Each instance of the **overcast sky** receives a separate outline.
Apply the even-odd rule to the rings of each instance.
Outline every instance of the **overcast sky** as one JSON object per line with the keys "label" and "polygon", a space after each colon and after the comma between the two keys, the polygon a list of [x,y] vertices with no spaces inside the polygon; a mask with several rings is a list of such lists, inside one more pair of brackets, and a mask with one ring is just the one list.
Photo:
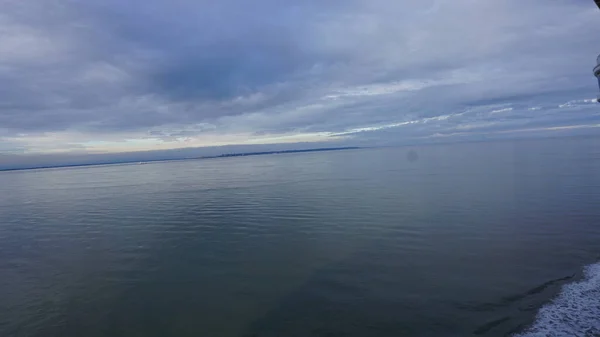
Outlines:
{"label": "overcast sky", "polygon": [[330,144],[385,145],[542,132],[563,134],[570,130],[597,133],[600,125],[600,108],[594,100],[599,89],[591,72],[600,49],[600,13],[592,1],[556,0],[333,0],[329,1],[241,0],[0,0],[0,160],[9,161],[20,155],[123,152],[237,144],[262,144],[310,142]]}

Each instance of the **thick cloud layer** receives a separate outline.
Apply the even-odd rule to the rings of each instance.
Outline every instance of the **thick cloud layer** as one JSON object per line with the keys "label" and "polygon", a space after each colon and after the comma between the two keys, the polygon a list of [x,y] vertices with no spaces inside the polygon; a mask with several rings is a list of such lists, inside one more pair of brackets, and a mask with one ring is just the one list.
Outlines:
{"label": "thick cloud layer", "polygon": [[78,153],[119,152],[220,145],[313,142],[341,142],[360,145],[388,145],[457,138],[476,139],[527,132],[549,132],[596,129],[600,123],[599,109],[593,99],[598,89],[591,72],[596,54],[600,53],[600,14],[592,1],[526,1],[430,0],[309,1],[295,2],[270,0],[174,1],[0,0],[0,154],[73,152]]}

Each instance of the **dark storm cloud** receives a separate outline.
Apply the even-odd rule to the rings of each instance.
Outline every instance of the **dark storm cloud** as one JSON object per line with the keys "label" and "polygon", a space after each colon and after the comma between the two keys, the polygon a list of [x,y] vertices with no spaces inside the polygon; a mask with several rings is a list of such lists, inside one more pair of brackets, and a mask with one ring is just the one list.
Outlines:
{"label": "dark storm cloud", "polygon": [[279,1],[264,1],[243,2],[230,1],[188,1],[162,2],[132,1],[124,5],[120,2],[103,3],[100,8],[82,5],[93,14],[99,14],[100,21],[112,29],[114,33],[143,48],[158,52],[157,68],[150,70],[150,78],[159,93],[185,99],[195,98],[219,100],[252,93],[260,88],[274,83],[288,81],[295,75],[321,61],[307,46],[308,41],[303,41],[307,23],[316,15],[324,15],[338,7],[331,4],[318,6],[315,2],[305,2],[299,5],[287,5]]}
{"label": "dark storm cloud", "polygon": [[236,135],[263,137],[285,134],[317,134],[344,135],[359,142],[388,143],[456,133],[503,132],[509,129],[597,124],[598,115],[588,100],[595,95],[596,85],[590,71],[595,56],[600,50],[600,38],[591,32],[600,28],[599,14],[591,2],[545,1],[390,1],[311,1],[293,2],[269,0],[245,1],[138,0],[128,1],[38,0],[24,1],[0,0],[0,82],[0,152],[55,151],[85,148],[95,143],[150,138],[166,142],[187,142],[203,135],[231,143],[241,141]]}

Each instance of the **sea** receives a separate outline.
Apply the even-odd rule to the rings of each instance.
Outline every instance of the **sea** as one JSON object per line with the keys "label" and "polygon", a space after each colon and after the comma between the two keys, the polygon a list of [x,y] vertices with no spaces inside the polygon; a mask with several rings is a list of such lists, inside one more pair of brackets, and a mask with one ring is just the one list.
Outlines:
{"label": "sea", "polygon": [[358,149],[328,152],[295,153],[147,163],[0,172],[0,337],[206,337],[413,336],[435,337],[494,336],[600,336],[600,139],[587,137]]}

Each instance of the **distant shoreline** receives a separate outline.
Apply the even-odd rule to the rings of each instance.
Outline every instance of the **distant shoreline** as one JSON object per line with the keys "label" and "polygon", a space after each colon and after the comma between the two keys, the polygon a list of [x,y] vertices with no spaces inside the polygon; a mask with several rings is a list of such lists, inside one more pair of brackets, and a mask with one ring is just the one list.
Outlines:
{"label": "distant shoreline", "polygon": [[363,146],[339,147],[313,148],[308,149],[290,150],[259,151],[249,152],[223,153],[218,155],[202,156],[190,156],[178,158],[146,159],[140,159],[105,161],[92,163],[55,165],[31,166],[15,168],[0,168],[0,172],[18,171],[29,170],[93,166],[114,165],[142,163],[164,162],[175,161],[223,158],[233,157],[291,153],[297,153],[327,151],[351,150],[356,149],[383,148],[394,147],[404,148],[437,146],[444,145],[472,144],[479,143],[492,143],[515,142],[543,141],[547,140],[592,138],[597,139],[599,135],[563,135],[561,136],[531,137],[504,139],[497,139],[461,140],[441,142],[419,143],[395,145]]}
{"label": "distant shoreline", "polygon": [[16,168],[0,168],[0,172],[18,171],[44,169],[64,168],[83,167],[96,166],[113,165],[128,164],[143,163],[164,162],[188,160],[214,159],[219,158],[240,157],[266,155],[279,154],[302,153],[315,152],[336,151],[360,149],[362,147],[333,147],[331,148],[320,148],[291,150],[281,150],[252,152],[228,153],[217,155],[166,159],[136,160],[112,161],[93,163],[58,165],[35,166]]}
{"label": "distant shoreline", "polygon": [[277,154],[298,153],[313,152],[332,151],[349,150],[356,149],[360,149],[360,147],[337,147],[333,148],[320,148],[310,149],[296,150],[264,151],[258,152],[236,153],[224,154],[212,156],[204,156],[195,159],[202,159],[221,158],[230,157],[249,156],[264,155]]}

